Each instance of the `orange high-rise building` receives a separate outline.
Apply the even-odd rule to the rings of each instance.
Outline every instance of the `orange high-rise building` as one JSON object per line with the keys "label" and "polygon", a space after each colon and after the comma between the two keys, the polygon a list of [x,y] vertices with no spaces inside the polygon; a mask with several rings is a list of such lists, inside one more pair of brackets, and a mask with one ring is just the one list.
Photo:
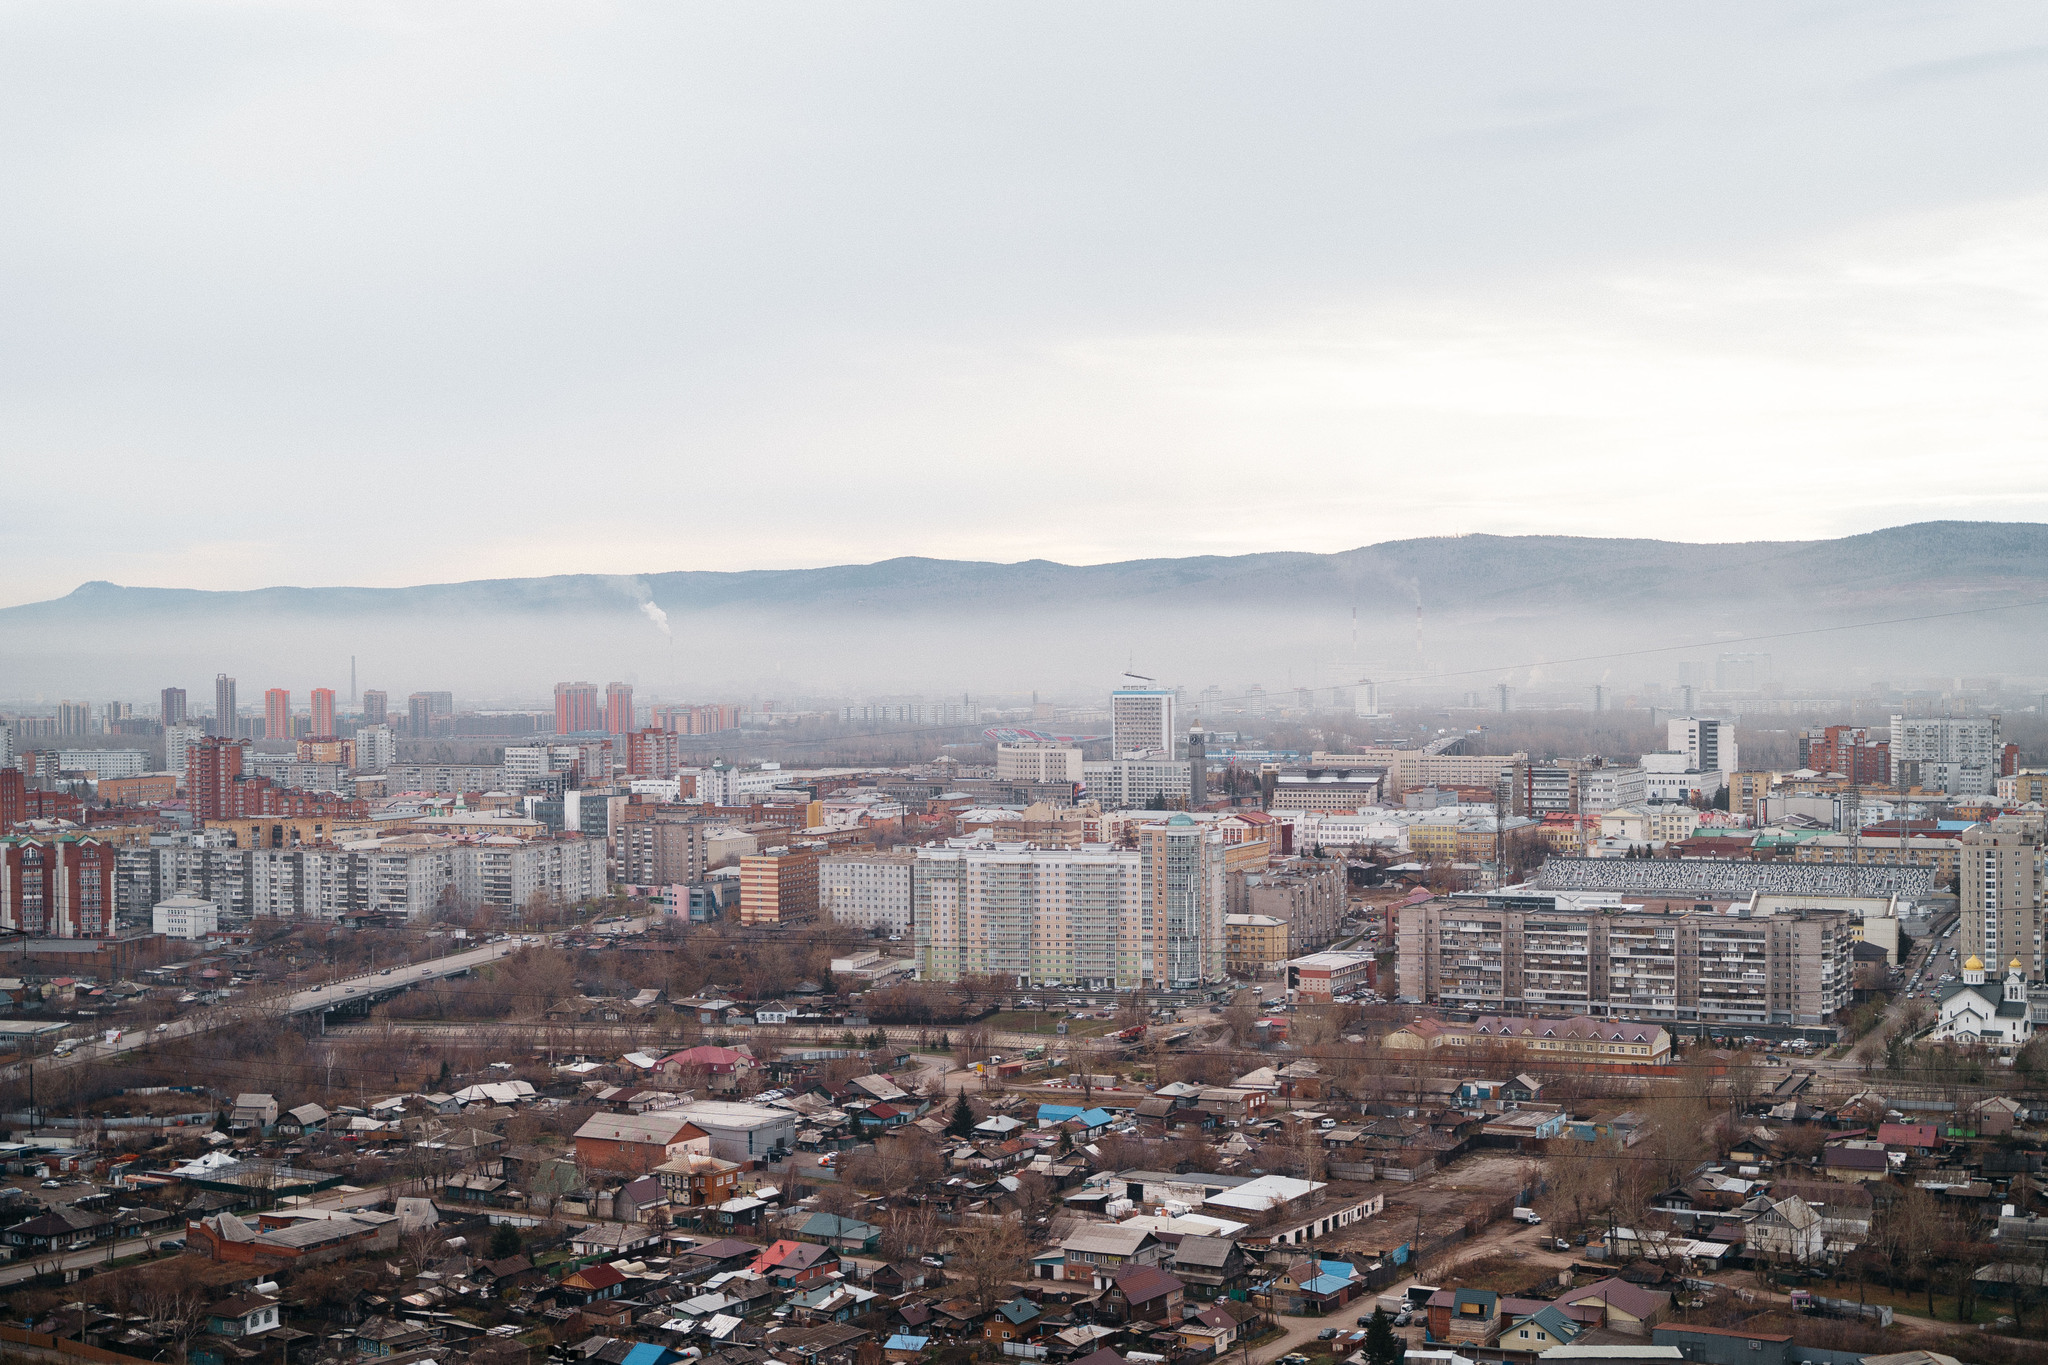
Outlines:
{"label": "orange high-rise building", "polygon": [[272,739],[291,738],[290,717],[290,692],[286,689],[272,688],[265,691],[265,736]]}
{"label": "orange high-rise building", "polygon": [[608,684],[606,691],[605,728],[607,732],[618,735],[630,735],[633,731],[634,705],[634,690],[631,684],[615,681]]}
{"label": "orange high-rise building", "polygon": [[316,688],[311,691],[311,732],[313,736],[328,737],[336,735],[335,720],[335,691],[330,688]]}
{"label": "orange high-rise building", "polygon": [[594,682],[560,682],[555,687],[556,734],[569,734],[595,731],[599,729],[598,704],[598,690]]}

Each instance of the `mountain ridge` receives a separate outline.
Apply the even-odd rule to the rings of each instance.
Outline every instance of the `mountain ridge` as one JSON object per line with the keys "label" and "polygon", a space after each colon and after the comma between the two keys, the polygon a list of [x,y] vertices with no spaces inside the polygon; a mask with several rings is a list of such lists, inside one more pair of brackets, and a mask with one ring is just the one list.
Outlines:
{"label": "mountain ridge", "polygon": [[[2048,524],[1939,521],[1909,524],[1840,538],[1799,541],[1694,542],[1628,537],[1470,535],[1400,539],[1329,553],[1276,550],[1226,556],[1151,557],[1078,566],[1041,558],[1009,562],[913,556],[794,569],[657,571],[639,574],[564,574],[476,579],[389,587],[280,585],[228,590],[126,586],[93,579],[62,597],[0,609],[0,621],[77,609],[128,611],[197,606],[335,611],[386,605],[434,608],[464,597],[481,604],[581,610],[598,603],[633,608],[650,597],[662,606],[774,605],[861,593],[1062,587],[1154,595],[1221,585],[1267,587],[1276,574],[1305,575],[1331,591],[1452,589],[1439,606],[1466,605],[1467,583],[1505,568],[1472,561],[1511,555],[1519,572],[1543,575],[1470,596],[1472,601],[1571,583],[1610,597],[1637,586],[1616,581],[1616,555],[1637,575],[1649,575],[1662,587],[1704,574],[1745,574],[1807,558],[1852,555],[1865,547],[1919,557],[1884,577],[1925,584],[1931,567],[1990,578],[1982,551],[1995,541],[1997,567],[2032,559],[2034,571],[2019,577],[2048,584]],[[1815,564],[1823,581],[1839,581],[1841,565]],[[1566,562],[1596,552],[1599,563]],[[1865,583],[1878,566],[1864,563]]]}

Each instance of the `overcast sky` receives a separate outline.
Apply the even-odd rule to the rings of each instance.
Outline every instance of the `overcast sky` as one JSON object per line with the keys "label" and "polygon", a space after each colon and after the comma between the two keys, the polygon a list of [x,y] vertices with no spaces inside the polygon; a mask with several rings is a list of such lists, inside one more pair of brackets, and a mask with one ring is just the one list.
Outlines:
{"label": "overcast sky", "polygon": [[2033,4],[863,4],[51,3],[0,8],[0,456],[7,474],[0,602],[54,597],[87,580],[216,588],[813,565],[911,555],[1079,561],[1276,549],[1334,550],[1408,536],[1478,531],[1737,539],[1822,537],[1934,517],[2048,519],[2048,10]]}

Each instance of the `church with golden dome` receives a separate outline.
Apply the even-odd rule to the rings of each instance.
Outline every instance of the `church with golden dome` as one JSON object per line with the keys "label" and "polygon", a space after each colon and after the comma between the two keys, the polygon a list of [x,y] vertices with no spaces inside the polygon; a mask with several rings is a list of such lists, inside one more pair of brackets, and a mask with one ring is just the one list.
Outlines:
{"label": "church with golden dome", "polygon": [[2003,983],[1988,983],[1985,963],[1974,954],[1964,962],[1960,981],[1943,989],[1938,998],[1940,1019],[1930,1036],[1935,1039],[2015,1051],[2031,1039],[2032,1027],[2028,1002],[2029,989],[2020,959],[2011,960]]}

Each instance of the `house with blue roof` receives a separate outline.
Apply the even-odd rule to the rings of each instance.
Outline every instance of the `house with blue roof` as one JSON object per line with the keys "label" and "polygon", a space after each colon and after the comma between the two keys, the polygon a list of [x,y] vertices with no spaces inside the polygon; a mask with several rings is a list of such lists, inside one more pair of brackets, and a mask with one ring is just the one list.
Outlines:
{"label": "house with blue roof", "polygon": [[1316,1259],[1298,1262],[1290,1266],[1270,1283],[1270,1293],[1280,1311],[1293,1315],[1314,1315],[1333,1311],[1363,1291],[1364,1282],[1350,1262]]}
{"label": "house with blue roof", "polygon": [[625,1356],[621,1365],[670,1365],[681,1358],[679,1351],[651,1343],[637,1343]]}
{"label": "house with blue roof", "polygon": [[882,1347],[885,1359],[898,1365],[905,1365],[922,1359],[930,1343],[930,1337],[901,1333],[890,1335]]}
{"label": "house with blue roof", "polygon": [[798,1235],[806,1241],[815,1241],[842,1251],[868,1251],[878,1246],[882,1235],[882,1228],[862,1221],[824,1211],[819,1211],[812,1214],[801,1227]]}
{"label": "house with blue roof", "polygon": [[1037,1111],[1037,1123],[1040,1128],[1052,1127],[1077,1119],[1085,1130],[1085,1136],[1092,1138],[1107,1130],[1114,1121],[1114,1116],[1100,1107],[1083,1108],[1079,1106],[1051,1104],[1041,1104]]}

